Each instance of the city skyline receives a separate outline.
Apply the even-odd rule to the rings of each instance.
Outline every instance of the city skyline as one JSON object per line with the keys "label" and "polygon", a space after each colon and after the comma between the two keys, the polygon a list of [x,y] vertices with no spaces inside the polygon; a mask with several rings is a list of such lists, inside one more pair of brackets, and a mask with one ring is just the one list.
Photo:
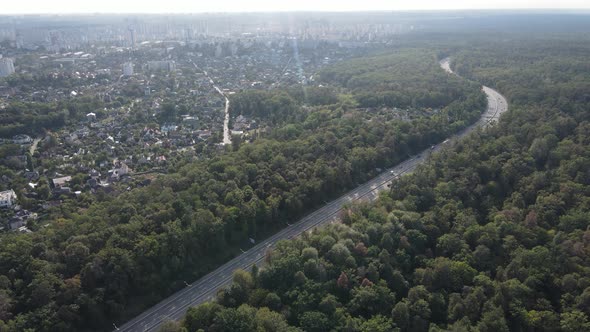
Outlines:
{"label": "city skyline", "polygon": [[335,11],[339,12],[358,11],[382,11],[445,10],[473,10],[496,9],[590,9],[590,3],[583,0],[566,0],[562,1],[548,0],[480,0],[476,1],[460,0],[451,0],[443,2],[431,0],[419,0],[411,2],[380,0],[372,0],[361,2],[348,0],[339,1],[337,5],[331,2],[320,2],[308,0],[284,3],[266,0],[258,0],[246,2],[231,0],[222,3],[214,2],[195,2],[183,0],[172,0],[165,2],[138,2],[134,1],[122,2],[111,0],[90,3],[66,0],[58,0],[50,2],[35,0],[12,2],[6,3],[2,10],[2,15],[19,14],[62,14],[85,13],[193,13],[216,12],[275,12],[298,11]]}

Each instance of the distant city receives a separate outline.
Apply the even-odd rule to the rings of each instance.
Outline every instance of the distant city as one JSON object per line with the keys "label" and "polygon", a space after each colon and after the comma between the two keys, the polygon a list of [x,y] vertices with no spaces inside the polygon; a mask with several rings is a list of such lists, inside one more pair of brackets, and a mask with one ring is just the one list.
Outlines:
{"label": "distant city", "polygon": [[164,42],[174,41],[190,44],[195,43],[246,40],[254,42],[264,42],[280,37],[296,38],[303,41],[323,40],[337,42],[372,42],[411,30],[413,26],[405,24],[406,17],[392,23],[390,15],[377,13],[368,18],[354,14],[346,15],[280,13],[276,14],[205,14],[164,16],[148,15],[129,16],[119,15],[61,16],[56,15],[44,16],[0,17],[0,40],[7,40],[18,49],[33,50],[43,46],[48,52],[73,51],[102,46],[139,47],[142,43],[159,41]]}

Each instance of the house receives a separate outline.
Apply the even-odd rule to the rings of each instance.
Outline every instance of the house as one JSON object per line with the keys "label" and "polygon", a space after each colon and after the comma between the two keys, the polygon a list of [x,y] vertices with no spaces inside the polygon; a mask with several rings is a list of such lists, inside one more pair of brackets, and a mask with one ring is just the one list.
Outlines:
{"label": "house", "polygon": [[39,179],[39,172],[35,171],[25,171],[24,176],[27,180],[31,181],[35,181]]}
{"label": "house", "polygon": [[93,169],[91,171],[90,169],[89,176],[93,179],[99,179],[101,175],[97,170]]}
{"label": "house", "polygon": [[124,163],[119,163],[118,167],[113,170],[113,173],[115,173],[119,176],[125,175],[131,172],[131,169]]}
{"label": "house", "polygon": [[131,171],[131,169],[124,163],[117,163],[116,167],[113,169],[109,171],[109,181],[113,182],[121,180],[121,178],[125,176],[130,176],[128,175]]}
{"label": "house", "polygon": [[245,133],[243,131],[239,130],[231,130],[231,135],[234,136],[241,136]]}
{"label": "house", "polygon": [[24,219],[18,218],[19,219],[14,219],[9,222],[8,226],[10,230],[16,230],[21,227],[24,226],[26,226],[26,222]]}
{"label": "house", "polygon": [[90,133],[90,130],[88,128],[84,127],[82,127],[74,132],[78,137],[82,137],[83,138],[87,137]]}
{"label": "house", "polygon": [[18,228],[18,232],[23,233],[32,233],[32,231],[25,226],[22,226]]}
{"label": "house", "polygon": [[42,204],[42,208],[45,210],[49,209],[53,207],[59,206],[62,203],[58,200],[53,200],[51,201],[46,201],[46,202]]}
{"label": "house", "polygon": [[195,132],[198,136],[199,139],[204,140],[209,139],[207,138],[211,137],[211,131],[209,130],[199,130]]}
{"label": "house", "polygon": [[21,227],[26,226],[27,221],[33,219],[31,220],[36,220],[38,217],[37,213],[33,213],[27,210],[19,210],[19,211],[15,213],[15,215],[10,218],[9,221],[9,229],[12,230],[16,230],[20,228]]}
{"label": "house", "polygon": [[161,131],[162,133],[166,133],[170,132],[175,131],[178,129],[178,126],[173,124],[166,124],[161,127]]}
{"label": "house", "polygon": [[196,127],[198,124],[198,118],[191,116],[185,116],[187,117],[183,117],[183,125],[192,127]]}
{"label": "house", "polygon": [[9,190],[0,192],[0,207],[12,207],[15,203],[17,199],[17,197],[13,189]]}
{"label": "house", "polygon": [[64,187],[70,180],[71,182],[71,176],[66,176],[64,177],[56,178],[52,180],[52,182],[55,188],[59,188]]}
{"label": "house", "polygon": [[27,135],[24,135],[20,134],[22,135],[17,135],[13,137],[13,143],[22,145],[25,144],[31,144],[33,141],[31,137]]}
{"label": "house", "polygon": [[239,131],[248,129],[248,121],[241,115],[239,115],[235,120],[233,124],[233,129]]}
{"label": "house", "polygon": [[68,195],[72,193],[72,191],[70,187],[56,187],[53,191],[54,194],[59,196],[60,195]]}
{"label": "house", "polygon": [[87,180],[86,184],[91,188],[95,188],[99,186],[99,183],[100,179],[96,178],[91,178]]}

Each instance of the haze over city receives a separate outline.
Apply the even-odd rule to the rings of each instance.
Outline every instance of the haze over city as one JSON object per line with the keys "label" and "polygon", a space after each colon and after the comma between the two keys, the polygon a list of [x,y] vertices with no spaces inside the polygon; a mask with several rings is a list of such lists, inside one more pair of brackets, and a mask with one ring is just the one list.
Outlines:
{"label": "haze over city", "polygon": [[6,2],[3,6],[1,14],[52,13],[56,14],[79,13],[190,13],[213,12],[253,12],[296,11],[373,11],[392,10],[396,11],[415,10],[450,10],[473,9],[590,9],[590,2],[583,0],[451,0],[444,1],[430,0],[403,1],[397,0],[378,0],[356,1],[352,0],[334,1],[316,1],[312,0],[290,1],[259,0],[249,1],[232,0],[220,2],[216,1],[197,1],[181,0],[159,1],[118,1],[114,0],[94,1],[82,1],[60,0],[53,1],[31,0]]}

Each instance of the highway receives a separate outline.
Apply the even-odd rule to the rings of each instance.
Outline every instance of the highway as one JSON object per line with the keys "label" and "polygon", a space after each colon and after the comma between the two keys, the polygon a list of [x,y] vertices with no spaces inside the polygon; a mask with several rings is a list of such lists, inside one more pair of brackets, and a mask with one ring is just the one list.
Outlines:
{"label": "highway", "polygon": [[[336,221],[339,213],[345,204],[365,200],[373,200],[377,198],[380,191],[387,189],[387,185],[395,178],[404,174],[411,172],[433,152],[443,148],[443,146],[467,134],[479,126],[487,126],[495,122],[508,107],[506,99],[496,91],[487,87],[482,87],[488,98],[488,107],[477,122],[445,141],[416,155],[385,171],[368,182],[359,186],[306,216],[256,245],[247,251],[229,261],[213,271],[162,301],[120,327],[115,327],[115,331],[135,332],[144,331],[156,331],[161,324],[167,320],[181,320],[188,308],[209,301],[213,299],[218,289],[231,283],[233,271],[237,269],[248,270],[253,264],[262,265],[266,251],[279,241],[293,238],[313,228],[331,223]],[[440,61],[441,67],[453,75],[449,65],[451,59],[447,58]]]}

